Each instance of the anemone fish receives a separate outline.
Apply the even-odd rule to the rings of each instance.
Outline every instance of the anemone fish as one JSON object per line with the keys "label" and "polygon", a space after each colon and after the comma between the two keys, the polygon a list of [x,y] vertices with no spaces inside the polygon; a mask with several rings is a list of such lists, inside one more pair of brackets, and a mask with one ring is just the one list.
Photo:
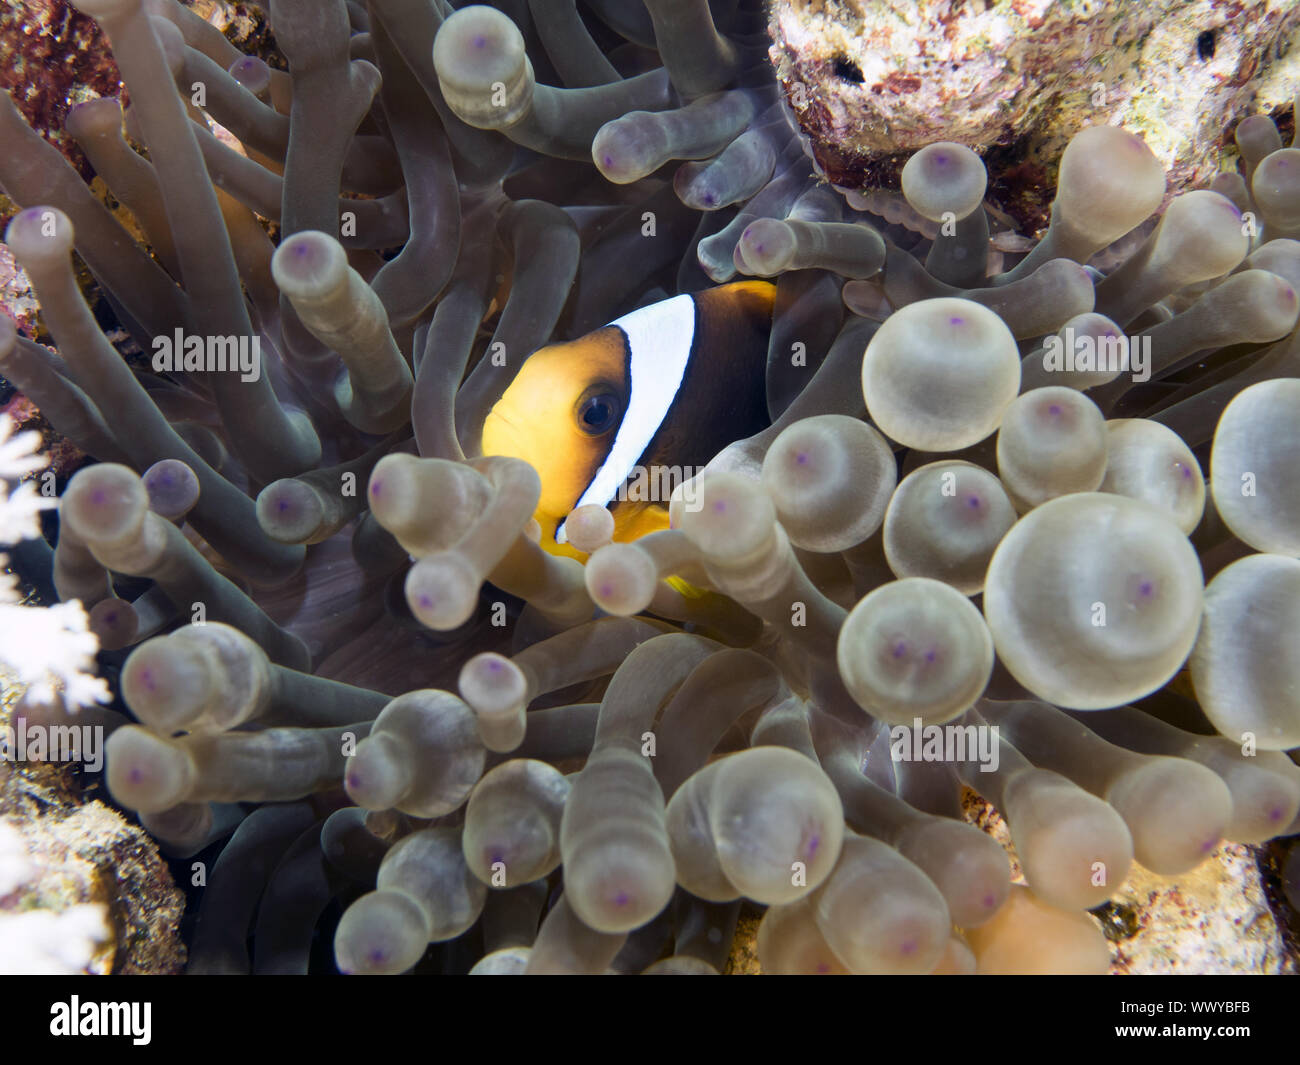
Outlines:
{"label": "anemone fish", "polygon": [[517,457],[534,465],[543,486],[535,517],[541,528],[541,545],[551,553],[586,558],[568,543],[563,524],[578,505],[606,505],[615,518],[614,541],[628,541],[668,527],[667,498],[645,499],[628,485],[639,476],[644,484],[666,484],[671,477],[654,471],[694,471],[730,443],[756,433],[769,423],[765,394],[765,370],[776,288],[768,282],[744,281],[674,297],[638,309],[578,339],[546,346],[531,355],[485,420],[482,436],[483,454]]}

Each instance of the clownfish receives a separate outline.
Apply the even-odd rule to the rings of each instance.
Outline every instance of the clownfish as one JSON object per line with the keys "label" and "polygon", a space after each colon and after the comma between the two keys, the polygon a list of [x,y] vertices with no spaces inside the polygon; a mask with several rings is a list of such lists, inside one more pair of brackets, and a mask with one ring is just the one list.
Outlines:
{"label": "clownfish", "polygon": [[486,418],[482,433],[483,454],[521,458],[538,470],[542,488],[535,517],[541,528],[540,544],[551,553],[586,559],[567,542],[564,524],[569,513],[581,505],[607,506],[615,518],[614,541],[625,542],[668,527],[667,498],[644,499],[628,485],[639,476],[644,484],[667,483],[657,470],[690,470],[704,465],[729,443],[752,435],[769,424],[764,380],[776,288],[766,281],[744,281],[678,296],[642,307],[576,340],[548,345],[532,354]]}

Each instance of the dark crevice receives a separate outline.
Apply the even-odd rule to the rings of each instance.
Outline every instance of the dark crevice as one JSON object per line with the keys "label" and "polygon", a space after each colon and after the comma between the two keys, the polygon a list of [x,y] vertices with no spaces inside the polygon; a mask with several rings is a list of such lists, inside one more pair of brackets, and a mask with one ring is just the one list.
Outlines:
{"label": "dark crevice", "polygon": [[836,77],[843,81],[854,84],[862,84],[865,80],[861,69],[849,58],[841,56],[834,60],[833,70]]}

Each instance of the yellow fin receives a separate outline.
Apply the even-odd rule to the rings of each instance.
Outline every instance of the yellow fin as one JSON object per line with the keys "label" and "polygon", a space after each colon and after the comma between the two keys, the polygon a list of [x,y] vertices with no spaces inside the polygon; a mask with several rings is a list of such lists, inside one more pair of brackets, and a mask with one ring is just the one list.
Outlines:
{"label": "yellow fin", "polygon": [[614,542],[632,542],[644,536],[667,529],[669,524],[667,507],[655,504],[619,503],[613,507],[615,522]]}
{"label": "yellow fin", "polygon": [[666,583],[684,597],[691,599],[703,599],[711,594],[708,590],[700,588],[677,576],[664,577]]}

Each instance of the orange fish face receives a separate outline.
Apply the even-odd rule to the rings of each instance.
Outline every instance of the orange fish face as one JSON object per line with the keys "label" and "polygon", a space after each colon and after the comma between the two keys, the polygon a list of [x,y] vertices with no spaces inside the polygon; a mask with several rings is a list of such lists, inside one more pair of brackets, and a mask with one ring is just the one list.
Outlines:
{"label": "orange fish face", "polygon": [[546,346],[532,355],[486,418],[482,435],[483,454],[516,457],[532,464],[538,472],[543,489],[535,516],[542,528],[542,544],[548,551],[584,559],[585,555],[555,541],[556,528],[572,510],[604,460],[620,424],[628,396],[626,353],[621,332],[608,326],[575,341]]}
{"label": "orange fish face", "polygon": [[747,281],[649,304],[578,340],[550,345],[533,354],[489,413],[482,434],[483,454],[520,458],[536,468],[543,488],[535,517],[541,527],[541,545],[549,552],[584,560],[587,555],[556,539],[562,523],[582,501],[608,506],[615,519],[614,540],[625,542],[667,527],[666,500],[621,496],[620,486],[636,473],[701,465],[733,440],[751,435],[766,425],[765,370],[775,288],[766,282]]}

